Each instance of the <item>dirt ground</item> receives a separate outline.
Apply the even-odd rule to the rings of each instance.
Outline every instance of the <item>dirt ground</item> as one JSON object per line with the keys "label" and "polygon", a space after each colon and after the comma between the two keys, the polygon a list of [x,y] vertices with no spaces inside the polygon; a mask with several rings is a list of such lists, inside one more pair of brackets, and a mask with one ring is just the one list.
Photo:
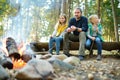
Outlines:
{"label": "dirt ground", "polygon": [[[79,63],[81,64],[78,64],[75,68],[75,69],[68,71],[57,71],[55,72],[56,76],[57,77],[53,80],[120,80],[120,54],[119,56],[116,52],[118,51],[103,51],[102,59],[101,61],[97,61],[96,59],[96,55],[97,51],[94,51],[94,56],[91,58],[88,57],[90,56],[86,56],[84,60]],[[71,53],[76,54],[77,54],[77,51],[71,51]]]}

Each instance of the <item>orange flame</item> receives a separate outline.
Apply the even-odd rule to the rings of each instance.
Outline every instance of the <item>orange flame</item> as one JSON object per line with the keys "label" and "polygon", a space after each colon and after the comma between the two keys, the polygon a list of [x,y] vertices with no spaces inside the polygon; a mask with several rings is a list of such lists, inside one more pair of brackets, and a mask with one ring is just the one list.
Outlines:
{"label": "orange flame", "polygon": [[[14,58],[12,59],[13,63],[13,69],[19,69],[25,66],[26,65],[26,61],[25,63],[22,59],[16,60]],[[26,49],[24,43],[22,42],[18,45],[18,49],[20,56],[22,56],[25,49]]]}
{"label": "orange flame", "polygon": [[13,69],[19,69],[25,66],[26,64],[27,63],[22,60],[23,59],[16,60],[13,58],[12,57],[13,65]]}
{"label": "orange flame", "polygon": [[[25,66],[26,64],[27,63],[22,60],[23,59],[15,60],[13,57],[12,59],[13,65],[13,69],[19,69]],[[18,50],[21,57],[22,56],[26,48],[25,49],[25,45],[22,41],[18,46]],[[3,42],[3,47],[1,49],[5,52],[8,57],[9,55],[7,49],[5,48],[6,46],[6,39],[3,39],[2,44]]]}

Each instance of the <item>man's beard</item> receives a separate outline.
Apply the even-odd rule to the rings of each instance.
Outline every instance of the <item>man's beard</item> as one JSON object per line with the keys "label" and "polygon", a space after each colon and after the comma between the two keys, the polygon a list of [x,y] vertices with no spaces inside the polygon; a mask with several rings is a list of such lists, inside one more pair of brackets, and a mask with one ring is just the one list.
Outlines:
{"label": "man's beard", "polygon": [[76,20],[79,20],[80,18],[80,16],[75,16]]}

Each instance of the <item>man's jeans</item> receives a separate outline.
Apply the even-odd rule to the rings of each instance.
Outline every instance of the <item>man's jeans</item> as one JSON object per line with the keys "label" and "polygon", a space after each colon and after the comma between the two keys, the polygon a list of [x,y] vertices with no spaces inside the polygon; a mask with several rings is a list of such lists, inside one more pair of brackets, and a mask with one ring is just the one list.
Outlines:
{"label": "man's jeans", "polygon": [[[96,37],[95,42],[97,46],[98,51],[98,55],[99,53],[101,56],[102,50],[102,43],[100,38],[98,37]],[[91,45],[93,41],[92,40],[88,38],[86,42],[86,48],[89,49],[90,49]]]}
{"label": "man's jeans", "polygon": [[54,43],[56,43],[56,54],[59,54],[60,48],[60,43],[62,42],[63,38],[61,37],[52,37],[51,39],[50,37],[49,44],[49,53],[53,54],[52,53],[53,47],[54,47]]}
{"label": "man's jeans", "polygon": [[69,45],[69,41],[78,42],[79,42],[79,55],[85,56],[83,55],[85,55],[85,47],[86,37],[86,33],[84,32],[80,32],[80,34],[78,36],[68,32],[66,32],[63,39],[63,53],[65,54],[69,54],[69,47],[70,49]]}

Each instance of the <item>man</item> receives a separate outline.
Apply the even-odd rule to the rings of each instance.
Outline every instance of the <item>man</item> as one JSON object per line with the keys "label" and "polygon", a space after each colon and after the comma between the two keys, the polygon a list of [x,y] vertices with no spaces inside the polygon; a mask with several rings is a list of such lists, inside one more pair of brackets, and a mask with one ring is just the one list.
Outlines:
{"label": "man", "polygon": [[69,51],[69,40],[76,42],[77,41],[78,43],[78,40],[80,45],[79,46],[79,56],[80,60],[83,60],[85,55],[85,47],[86,37],[86,33],[84,32],[87,32],[88,28],[88,21],[86,17],[82,16],[82,12],[80,8],[75,8],[74,12],[74,16],[76,17],[71,18],[69,22],[68,27],[66,30],[66,32],[63,39],[63,45],[64,43],[63,48],[63,53],[67,55],[68,56],[70,56]]}

